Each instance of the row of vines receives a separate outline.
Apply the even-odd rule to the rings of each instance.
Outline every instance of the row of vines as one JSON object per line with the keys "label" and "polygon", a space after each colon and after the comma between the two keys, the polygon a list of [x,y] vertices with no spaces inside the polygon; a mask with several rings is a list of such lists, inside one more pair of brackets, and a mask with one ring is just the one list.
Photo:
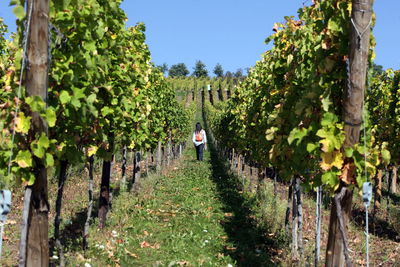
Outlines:
{"label": "row of vines", "polygon": [[240,78],[232,78],[228,77],[222,78],[200,78],[190,77],[184,78],[178,77],[180,78],[168,78],[172,86],[179,96],[185,99],[186,103],[189,103],[199,97],[204,93],[206,98],[212,103],[220,101],[225,101],[231,97],[232,92],[234,92],[236,88],[240,81]]}
{"label": "row of vines", "polygon": [[[372,68],[367,72],[364,81],[366,85],[365,100],[353,106],[361,107],[361,119],[351,113],[352,120],[348,119],[349,108],[346,103],[356,94],[363,99],[364,93],[355,92],[356,85],[350,74],[356,72],[351,50],[352,45],[351,32],[367,32],[359,37],[356,50],[365,56],[367,63],[371,66],[374,58],[374,37],[367,31],[374,23],[371,1],[363,3],[346,0],[315,1],[309,6],[305,6],[298,11],[298,19],[291,17],[285,17],[286,23],[276,23],[273,29],[274,33],[265,41],[274,43],[272,49],[264,53],[262,57],[250,71],[247,78],[237,86],[231,98],[224,105],[213,106],[206,101],[204,107],[207,120],[212,132],[220,146],[238,155],[242,155],[263,168],[272,168],[281,179],[291,183],[294,189],[299,181],[303,190],[307,192],[317,191],[320,187],[332,197],[332,206],[328,244],[326,252],[326,266],[351,266],[346,230],[350,215],[353,191],[361,194],[364,183],[373,180],[378,172],[382,178],[381,169],[393,170],[391,186],[390,190],[395,193],[397,180],[397,167],[399,163],[399,122],[400,115],[399,86],[400,72],[389,70],[381,74],[373,73]],[[353,21],[358,12],[371,20],[363,25]],[[349,137],[348,132],[361,134]],[[301,208],[296,214],[301,217]]]}
{"label": "row of vines", "polygon": [[[34,95],[27,88],[30,77],[29,71],[33,63],[28,60],[36,46],[30,27],[36,9],[47,8],[39,1],[11,1],[18,20],[18,33],[12,34],[10,41],[3,38],[8,28],[0,21],[0,182],[1,188],[25,187],[24,219],[20,250],[20,266],[48,266],[48,214],[49,210],[46,169],[58,176],[59,188],[56,206],[55,237],[57,241],[63,190],[67,168],[83,162],[93,162],[93,156],[103,160],[103,164],[99,204],[99,217],[100,227],[104,227],[110,206],[110,167],[115,153],[123,149],[151,151],[157,147],[184,142],[189,134],[194,110],[193,106],[185,107],[177,101],[173,87],[152,64],[149,50],[145,42],[145,26],[141,24],[127,28],[125,22],[127,18],[120,6],[121,1],[89,0],[49,1],[49,16],[48,39],[44,34],[39,41],[44,42],[48,49],[48,73],[48,88],[45,95]],[[43,127],[37,131],[37,118]],[[22,50],[26,45],[27,51]]]}

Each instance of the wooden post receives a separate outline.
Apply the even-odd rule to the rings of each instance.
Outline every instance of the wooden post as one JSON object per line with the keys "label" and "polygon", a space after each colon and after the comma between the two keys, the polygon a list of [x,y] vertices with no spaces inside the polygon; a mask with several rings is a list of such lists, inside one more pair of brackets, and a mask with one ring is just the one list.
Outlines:
{"label": "wooden post", "polygon": [[126,189],[126,177],[127,159],[127,147],[125,144],[123,147],[122,154],[122,158],[121,175],[122,176],[121,179],[120,188],[125,191]]}
{"label": "wooden post", "polygon": [[145,164],[145,174],[147,178],[149,174],[149,159],[151,156],[151,152],[149,149],[146,153]]}
{"label": "wooden post", "polygon": [[201,91],[201,104],[202,110],[204,110],[205,96],[205,90],[207,90],[203,87],[202,86],[200,93]]}
{"label": "wooden post", "polygon": [[298,209],[297,202],[297,191],[296,178],[292,178],[292,229],[292,242],[291,247],[292,259],[293,261],[297,261],[299,260],[298,241],[298,212],[297,207]]}
{"label": "wooden post", "polygon": [[102,174],[101,181],[100,191],[99,204],[98,216],[99,218],[99,227],[104,229],[105,225],[108,211],[109,211],[110,205],[110,191],[111,169],[111,160],[103,160]]}
{"label": "wooden post", "polygon": [[[350,27],[349,74],[349,84],[344,91],[343,108],[343,114],[345,138],[344,147],[351,147],[359,142],[360,132],[362,121],[363,104],[366,84],[366,78],[368,63],[371,17],[373,0],[352,0],[352,7],[351,22],[349,22]],[[355,181],[355,171],[348,171],[349,174],[354,173],[352,177],[344,177],[332,203],[328,241],[326,253],[326,267],[333,267],[352,266],[347,245],[347,227],[351,214],[352,192],[344,181],[351,182]],[[350,159],[346,159],[344,164],[348,164],[350,168],[354,170],[355,166]]]}
{"label": "wooden post", "polygon": [[166,157],[166,164],[168,167],[171,163],[172,159],[172,137],[171,132],[169,132],[166,153],[167,154]]}
{"label": "wooden post", "polygon": [[[303,211],[302,207],[301,190],[301,183],[300,178],[298,175],[295,179],[295,189],[296,201],[297,221],[297,247],[300,255],[300,259],[303,260],[304,249],[303,244]],[[274,174],[274,177],[276,177],[276,174]]]}
{"label": "wooden post", "polygon": [[395,194],[397,193],[397,168],[398,167],[394,166],[392,168],[392,175],[391,180],[390,193]]}
{"label": "wooden post", "polygon": [[292,196],[293,188],[292,186],[293,182],[291,182],[288,188],[288,195],[287,206],[285,216],[285,230],[287,235],[289,235],[290,226],[289,221],[290,219],[291,205],[293,194]]}
{"label": "wooden post", "polygon": [[162,146],[161,141],[158,141],[156,156],[156,171],[159,172],[161,171],[162,152]]}
{"label": "wooden post", "polygon": [[140,151],[135,151],[134,166],[134,184],[138,185],[137,184],[139,181],[141,177],[141,155]]}
{"label": "wooden post", "polygon": [[234,166],[235,156],[235,150],[236,149],[232,148],[231,155],[231,160],[230,165],[232,166],[230,166],[233,171]]}
{"label": "wooden post", "polygon": [[[47,179],[47,171],[41,159],[34,157],[34,169],[35,181],[32,186],[26,188],[26,197],[25,201],[26,205],[24,213],[28,217],[23,219],[21,234],[20,247],[19,266],[49,266],[48,229],[48,215],[49,211]],[[26,69],[26,90],[27,96],[38,96],[46,102],[47,98],[48,64],[49,58],[48,54],[49,0],[29,0],[27,15],[30,27],[29,28],[26,53],[28,65]],[[31,130],[28,132],[32,140],[36,134],[45,133],[47,136],[48,130],[47,123],[42,119],[38,113],[34,112],[32,116]]]}
{"label": "wooden post", "polygon": [[63,193],[64,187],[67,176],[68,165],[68,161],[64,160],[63,159],[60,163],[60,171],[58,177],[58,188],[57,192],[56,205],[55,209],[56,213],[54,220],[54,235],[55,245],[59,252],[60,266],[65,266],[65,260],[63,252],[63,249],[60,238],[60,234],[61,214],[62,203]]}
{"label": "wooden post", "polygon": [[88,176],[88,206],[85,224],[84,223],[83,242],[83,248],[85,251],[88,247],[88,243],[90,220],[92,215],[93,205],[93,196],[94,182],[93,175],[94,161],[94,157],[93,155],[89,157],[88,162],[87,170]]}
{"label": "wooden post", "polygon": [[98,214],[99,222],[99,227],[104,228],[109,210],[110,210],[112,198],[112,192],[110,187],[112,175],[112,170],[114,158],[113,152],[114,150],[114,134],[110,132],[109,137],[109,146],[108,153],[110,153],[111,158],[103,160],[102,174],[101,181],[100,189],[99,204]]}
{"label": "wooden post", "polygon": [[214,88],[210,88],[212,89],[208,91],[209,95],[209,102],[213,105],[214,105],[214,101],[213,94]]}
{"label": "wooden post", "polygon": [[242,163],[241,158],[242,158],[241,154],[238,154],[236,169],[238,177],[241,177],[242,173],[243,175],[242,170]]}

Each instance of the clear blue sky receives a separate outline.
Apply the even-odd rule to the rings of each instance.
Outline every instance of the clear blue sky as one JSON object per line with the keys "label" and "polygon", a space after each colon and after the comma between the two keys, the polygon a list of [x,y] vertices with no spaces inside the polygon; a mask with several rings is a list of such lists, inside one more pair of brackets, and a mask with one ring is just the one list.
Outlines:
{"label": "clear blue sky", "polygon": [[[125,0],[122,6],[129,18],[128,25],[133,25],[140,21],[145,23],[147,28],[146,34],[153,60],[158,65],[165,62],[170,66],[177,63],[184,62],[191,72],[196,60],[202,60],[211,72],[216,63],[220,63],[225,70],[235,71],[239,68],[246,68],[254,65],[264,51],[268,49],[264,42],[265,38],[271,34],[273,23],[283,21],[283,16],[296,15],[297,10],[305,3],[309,4],[310,0],[282,0],[278,1],[256,0],[168,0],[151,0],[141,1]],[[374,6],[377,18],[377,22],[374,31],[377,40],[376,55],[376,63],[388,68],[400,69],[400,54],[398,47],[400,40],[400,0],[376,0]],[[0,16],[4,18],[11,31],[15,30],[14,17],[8,4],[9,0],[0,0]]]}

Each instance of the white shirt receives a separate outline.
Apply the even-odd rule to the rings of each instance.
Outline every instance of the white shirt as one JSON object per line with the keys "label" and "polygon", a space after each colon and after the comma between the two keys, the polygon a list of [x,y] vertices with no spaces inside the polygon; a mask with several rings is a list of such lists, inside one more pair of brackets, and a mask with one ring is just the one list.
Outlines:
{"label": "white shirt", "polygon": [[193,135],[192,140],[195,146],[200,146],[198,145],[207,143],[207,139],[205,131],[202,129],[200,132],[202,135],[203,136],[202,141],[196,141],[196,132],[193,132]]}

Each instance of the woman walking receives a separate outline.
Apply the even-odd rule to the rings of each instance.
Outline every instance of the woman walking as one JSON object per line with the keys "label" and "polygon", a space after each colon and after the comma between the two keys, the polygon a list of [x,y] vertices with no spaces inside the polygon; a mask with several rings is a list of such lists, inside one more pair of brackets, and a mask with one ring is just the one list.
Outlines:
{"label": "woman walking", "polygon": [[198,122],[197,121],[196,125],[192,140],[195,146],[196,150],[197,160],[202,161],[203,159],[203,151],[206,145],[207,141],[206,134],[204,130],[202,128],[200,123]]}

